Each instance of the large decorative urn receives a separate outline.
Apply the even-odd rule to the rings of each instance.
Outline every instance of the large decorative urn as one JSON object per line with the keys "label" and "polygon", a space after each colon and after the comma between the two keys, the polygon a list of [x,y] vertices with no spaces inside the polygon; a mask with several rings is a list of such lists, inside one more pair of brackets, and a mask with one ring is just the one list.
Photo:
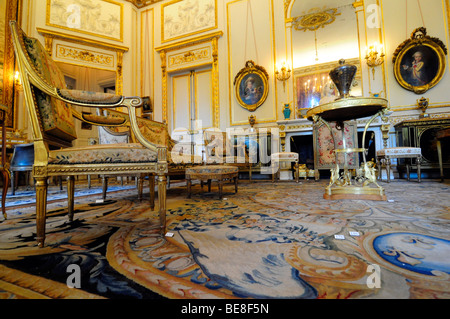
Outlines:
{"label": "large decorative urn", "polygon": [[340,94],[340,95],[336,100],[350,97],[350,92],[351,86],[357,70],[356,66],[350,64],[346,64],[344,58],[339,61],[339,66],[330,71],[329,75],[332,80],[336,86]]}

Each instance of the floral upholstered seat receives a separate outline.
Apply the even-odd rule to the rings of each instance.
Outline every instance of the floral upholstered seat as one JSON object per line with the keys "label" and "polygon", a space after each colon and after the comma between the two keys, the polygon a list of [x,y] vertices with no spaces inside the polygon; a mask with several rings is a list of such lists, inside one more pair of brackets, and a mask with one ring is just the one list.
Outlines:
{"label": "floral upholstered seat", "polygon": [[157,154],[138,143],[123,143],[121,144],[114,144],[113,149],[110,144],[102,145],[92,145],[80,147],[69,148],[65,148],[49,152],[49,165],[56,164],[74,164],[113,163],[129,163],[152,162],[157,162]]}
{"label": "floral upholstered seat", "polygon": [[[415,147],[393,147],[389,148],[386,148],[376,151],[377,165],[380,169],[379,170],[379,178],[381,178],[381,168],[382,168],[381,164],[384,163],[385,165],[387,177],[387,182],[390,182],[390,167],[392,158],[397,158],[416,159],[418,182],[422,181],[421,180],[421,148]],[[410,165],[408,161],[406,165],[407,171],[407,180],[410,181]]]}

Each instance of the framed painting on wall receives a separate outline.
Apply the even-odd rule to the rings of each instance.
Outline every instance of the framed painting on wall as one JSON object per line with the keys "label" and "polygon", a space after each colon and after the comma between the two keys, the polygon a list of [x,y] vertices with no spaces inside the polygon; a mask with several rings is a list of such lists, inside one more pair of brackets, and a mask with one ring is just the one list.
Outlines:
{"label": "framed painting on wall", "polygon": [[[339,65],[337,61],[336,61],[298,68],[294,69],[294,88],[295,100],[296,118],[302,118],[303,116],[302,111],[306,112],[306,110],[314,107],[320,104],[331,102],[335,100],[339,96],[339,92],[332,81],[329,76],[329,72]],[[351,59],[346,59],[346,62],[357,66],[357,72],[353,81],[350,94],[353,96],[362,96],[362,79],[360,67],[360,62],[358,58],[353,58]]]}
{"label": "framed painting on wall", "polygon": [[176,0],[162,5],[162,17],[161,22],[162,42],[165,42],[181,38],[187,36],[217,28],[217,0]]}
{"label": "framed painting on wall", "polygon": [[267,71],[263,67],[256,65],[252,60],[246,62],[245,67],[239,71],[234,80],[235,90],[236,97],[240,105],[249,111],[253,112],[261,105],[263,104],[267,97],[269,92],[268,77]]}
{"label": "framed painting on wall", "polygon": [[68,30],[87,34],[113,40],[123,41],[123,4],[110,0],[47,0],[47,4],[46,25]]}
{"label": "framed painting on wall", "polygon": [[397,81],[402,87],[417,94],[422,94],[436,85],[443,77],[445,70],[445,57],[447,50],[443,42],[436,38],[428,36],[424,27],[421,27],[414,30],[411,37],[398,46],[393,56],[394,68],[394,74]]}

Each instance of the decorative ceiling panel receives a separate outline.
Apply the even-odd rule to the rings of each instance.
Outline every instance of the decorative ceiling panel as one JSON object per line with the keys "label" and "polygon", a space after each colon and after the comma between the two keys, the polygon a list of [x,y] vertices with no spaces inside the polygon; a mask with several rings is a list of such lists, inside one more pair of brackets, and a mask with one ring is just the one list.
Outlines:
{"label": "decorative ceiling panel", "polygon": [[125,0],[133,4],[137,7],[139,8],[143,8],[143,7],[157,3],[162,1],[164,0]]}

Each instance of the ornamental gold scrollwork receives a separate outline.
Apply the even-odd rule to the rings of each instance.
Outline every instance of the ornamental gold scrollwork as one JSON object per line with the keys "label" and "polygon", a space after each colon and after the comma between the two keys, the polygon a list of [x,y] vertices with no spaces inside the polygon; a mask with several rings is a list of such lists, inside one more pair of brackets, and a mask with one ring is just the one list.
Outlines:
{"label": "ornamental gold scrollwork", "polygon": [[94,52],[86,50],[79,50],[75,48],[65,47],[67,46],[58,45],[57,51],[58,57],[71,59],[86,62],[102,65],[113,66],[114,59],[112,55],[107,55]]}
{"label": "ornamental gold scrollwork", "polygon": [[293,22],[293,26],[295,30],[300,31],[315,31],[322,27],[322,28],[332,23],[336,20],[336,16],[340,15],[342,13],[338,13],[336,8],[329,9],[317,12],[318,9],[311,9],[310,13],[300,16],[294,18]]}

